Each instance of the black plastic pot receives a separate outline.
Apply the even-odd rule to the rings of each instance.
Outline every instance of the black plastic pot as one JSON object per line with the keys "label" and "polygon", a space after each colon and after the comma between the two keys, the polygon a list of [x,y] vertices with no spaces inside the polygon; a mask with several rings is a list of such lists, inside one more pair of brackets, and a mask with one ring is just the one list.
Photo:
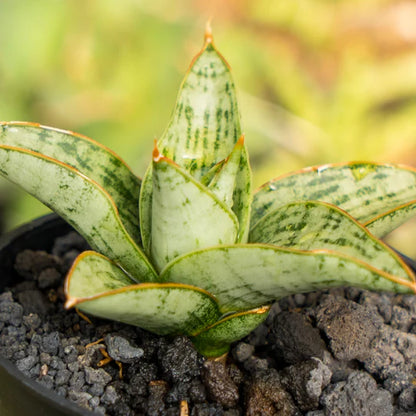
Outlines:
{"label": "black plastic pot", "polygon": [[[34,416],[75,415],[90,416],[91,412],[84,410],[24,375],[8,360],[0,356],[0,416]],[[55,238],[70,231],[71,227],[55,214],[49,214],[0,237],[0,292],[18,277],[13,268],[14,260],[17,253],[24,249],[43,250],[50,249]]]}

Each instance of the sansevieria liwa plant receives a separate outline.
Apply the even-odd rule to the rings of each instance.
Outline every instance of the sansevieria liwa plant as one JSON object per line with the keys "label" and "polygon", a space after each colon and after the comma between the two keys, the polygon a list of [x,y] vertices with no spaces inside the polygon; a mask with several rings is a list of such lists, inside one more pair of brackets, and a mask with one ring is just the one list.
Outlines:
{"label": "sansevieria liwa plant", "polygon": [[379,239],[416,213],[416,170],[407,167],[360,162],[309,168],[272,180],[253,193],[247,151],[242,134],[234,86],[229,67],[214,46],[209,32],[202,50],[194,59],[183,82],[172,118],[162,137],[155,144],[152,161],[142,181],[136,177],[118,156],[100,144],[80,135],[31,123],[11,122],[0,123],[0,173],[26,190],[59,214],[84,236],[94,250],[82,253],[76,260],[66,279],[66,308],[75,307],[90,314],[135,325],[160,334],[185,334],[190,336],[199,351],[207,356],[217,356],[227,351],[230,343],[245,336],[265,319],[272,301],[291,294],[338,286],[351,285],[369,289],[411,293],[416,288],[415,277],[403,260]]}

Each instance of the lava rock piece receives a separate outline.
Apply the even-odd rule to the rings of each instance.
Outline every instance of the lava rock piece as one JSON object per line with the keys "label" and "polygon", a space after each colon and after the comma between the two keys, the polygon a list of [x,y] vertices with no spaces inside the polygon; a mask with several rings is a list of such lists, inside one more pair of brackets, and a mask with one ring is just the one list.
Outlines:
{"label": "lava rock piece", "polygon": [[379,293],[367,291],[362,291],[358,302],[362,305],[369,308],[374,307],[384,320],[385,323],[390,323],[392,315],[392,310],[393,306],[392,303],[392,299],[393,295],[388,293]]}
{"label": "lava rock piece", "polygon": [[168,392],[168,384],[164,381],[158,380],[156,381],[152,381],[149,385],[149,395],[148,404],[147,415],[152,416],[163,416],[165,413],[165,398]]}
{"label": "lava rock piece", "polygon": [[48,268],[55,268],[59,270],[61,266],[61,261],[59,258],[44,251],[25,250],[17,254],[15,262],[15,270],[23,277],[27,279],[37,279],[40,273],[44,270]]}
{"label": "lava rock piece", "polygon": [[206,403],[202,403],[204,404],[197,404],[192,408],[191,412],[191,416],[226,416],[224,411],[221,405],[219,404],[212,403],[208,404]]}
{"label": "lava rock piece", "polygon": [[62,276],[60,272],[55,268],[47,268],[43,270],[39,273],[38,280],[38,287],[41,289],[56,287],[60,284],[62,280]]}
{"label": "lava rock piece", "polygon": [[14,302],[10,292],[4,292],[0,298],[0,321],[6,324],[10,324],[15,326],[19,326],[22,322],[23,318],[23,308],[19,303]]}
{"label": "lava rock piece", "polygon": [[84,369],[85,375],[85,379],[88,384],[97,384],[102,385],[104,386],[108,384],[112,379],[111,375],[109,374],[103,369],[102,368],[96,369],[89,367],[85,367]]}
{"label": "lava rock piece", "polygon": [[249,358],[253,355],[255,349],[253,345],[244,342],[240,342],[233,348],[232,353],[233,357],[239,362],[243,362]]}
{"label": "lava rock piece", "polygon": [[192,378],[200,375],[201,367],[201,361],[200,357],[194,348],[190,340],[186,337],[182,336],[174,337],[173,343],[163,345],[158,352],[159,363],[168,379],[174,382],[181,381],[186,382],[191,380]]}
{"label": "lava rock piece", "polygon": [[205,386],[211,399],[228,408],[234,407],[238,403],[239,397],[238,387],[231,378],[225,364],[219,361],[206,360],[203,366],[202,378]]}
{"label": "lava rock piece", "polygon": [[397,330],[392,329],[386,325],[380,332],[372,344],[371,354],[363,361],[365,367],[367,371],[375,375],[380,379],[384,381],[383,386],[394,394],[398,394],[404,389],[413,385],[413,379],[415,378],[416,358],[416,335],[402,332]]}
{"label": "lava rock piece", "polygon": [[108,386],[107,386],[104,393],[101,398],[101,400],[103,403],[110,404],[114,404],[118,401],[119,397],[119,396],[114,386],[110,385]]}
{"label": "lava rock piece", "polygon": [[80,252],[84,251],[89,249],[89,245],[83,237],[76,232],[73,231],[68,233],[63,236],[56,238],[52,250],[52,254],[59,257],[63,256],[73,249],[75,249]]}
{"label": "lava rock piece", "polygon": [[332,372],[320,359],[312,358],[313,359],[293,365],[284,369],[281,375],[281,380],[283,385],[291,394],[300,410],[304,412],[318,408],[319,404],[319,399],[324,388],[330,383]]}
{"label": "lava rock piece", "polygon": [[325,414],[336,416],[354,416],[358,415],[363,416],[389,416],[393,415],[392,395],[386,390],[379,388],[375,380],[368,374],[361,371],[358,371],[351,374],[347,380],[330,386],[323,394],[320,401],[324,409]]}
{"label": "lava rock piece", "polygon": [[328,296],[320,305],[317,312],[317,325],[326,335],[330,341],[330,347],[333,354],[337,359],[347,361],[355,359],[363,360],[371,354],[370,349],[370,345],[373,340],[378,334],[383,324],[381,317],[373,311],[352,301],[348,301],[342,298],[332,296]]}
{"label": "lava rock piece", "polygon": [[44,352],[48,353],[52,355],[57,355],[60,344],[60,340],[59,333],[55,331],[45,336],[42,338],[41,349],[42,347],[42,352]]}
{"label": "lava rock piece", "polygon": [[23,372],[27,372],[32,369],[37,362],[38,362],[38,358],[30,355],[26,357],[21,359],[16,362],[16,366],[19,370]]}
{"label": "lava rock piece", "polygon": [[398,398],[398,404],[401,409],[408,410],[412,410],[416,408],[416,390],[415,392],[416,386],[412,386],[407,388],[402,391]]}
{"label": "lava rock piece", "polygon": [[322,359],[326,349],[325,343],[321,337],[318,329],[314,328],[309,320],[302,314],[294,312],[285,311],[277,315],[274,320],[272,326],[272,331],[271,342],[275,344],[274,346],[277,359],[283,360],[286,364],[293,364],[307,360],[313,357]]}
{"label": "lava rock piece", "polygon": [[254,375],[250,381],[246,383],[245,390],[245,403],[246,409],[245,414],[248,416],[300,416],[301,414],[296,407],[290,394],[284,388],[278,373],[273,368],[265,372],[259,372]]}
{"label": "lava rock piece", "polygon": [[30,313],[37,314],[43,316],[48,314],[53,308],[46,296],[40,291],[35,289],[36,290],[25,290],[17,293],[17,298],[19,302],[23,307],[25,315]]}
{"label": "lava rock piece", "polygon": [[109,356],[115,360],[124,363],[131,363],[140,358],[144,355],[143,349],[134,346],[125,338],[121,336],[117,335],[113,335],[109,334],[104,339],[107,349]]}

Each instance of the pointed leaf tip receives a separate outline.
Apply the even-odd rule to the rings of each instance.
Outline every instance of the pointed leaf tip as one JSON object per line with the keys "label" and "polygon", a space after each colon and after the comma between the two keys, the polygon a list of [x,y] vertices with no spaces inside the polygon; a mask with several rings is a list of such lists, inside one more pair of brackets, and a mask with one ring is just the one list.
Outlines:
{"label": "pointed leaf tip", "polygon": [[67,299],[64,304],[64,308],[67,310],[73,308],[78,302],[77,298],[75,298],[71,297],[73,298],[67,298]]}
{"label": "pointed leaf tip", "polygon": [[163,157],[159,151],[157,145],[157,139],[155,139],[154,142],[154,146],[152,154],[153,160],[154,162],[158,162]]}
{"label": "pointed leaf tip", "polygon": [[204,39],[205,45],[213,42],[213,37],[211,24],[212,18],[208,18],[210,19],[207,21],[205,30]]}

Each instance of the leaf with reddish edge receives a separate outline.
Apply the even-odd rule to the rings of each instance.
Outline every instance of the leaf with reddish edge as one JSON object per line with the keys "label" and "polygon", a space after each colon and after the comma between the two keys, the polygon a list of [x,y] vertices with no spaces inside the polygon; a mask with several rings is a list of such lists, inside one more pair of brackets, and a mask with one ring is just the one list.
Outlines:
{"label": "leaf with reddish edge", "polygon": [[154,283],[132,284],[131,279],[114,263],[105,257],[95,252],[89,251],[78,256],[66,278],[65,287],[67,299],[66,308],[77,307],[82,311],[99,317],[118,321],[137,326],[161,335],[176,334],[194,335],[218,320],[220,316],[216,300],[211,294],[199,288],[182,284],[162,284]]}
{"label": "leaf with reddish edge", "polygon": [[238,234],[238,222],[233,212],[206,187],[201,184],[187,172],[169,159],[161,155],[155,147],[153,155],[154,159],[152,172],[153,184],[151,254],[154,265],[160,271],[166,263],[178,256],[193,250],[219,244],[230,244],[235,242]]}
{"label": "leaf with reddish edge", "polygon": [[193,60],[182,84],[179,92],[173,114],[166,130],[158,142],[158,146],[162,154],[176,162],[198,180],[217,163],[229,156],[235,144],[241,136],[241,127],[235,88],[229,65],[214,46],[211,32],[207,30],[204,45],[200,52]]}
{"label": "leaf with reddish edge", "polygon": [[414,274],[397,253],[373,235],[363,226],[347,213],[334,205],[317,201],[301,201],[290,203],[280,207],[269,213],[257,222],[256,226],[252,228],[250,235],[250,242],[271,244],[281,247],[287,247],[305,250],[327,249],[345,254],[365,262],[374,267],[396,276],[414,281]]}
{"label": "leaf with reddish edge", "polygon": [[352,257],[329,250],[312,250],[308,251],[290,248],[283,248],[266,244],[237,244],[233,245],[213,247],[188,253],[170,262],[160,274],[160,282],[181,282],[192,285],[197,285],[213,294],[218,300],[222,312],[237,311],[254,308],[289,295],[344,286],[353,286],[370,290],[381,290],[402,293],[414,293],[416,286],[414,279],[395,276]]}
{"label": "leaf with reddish edge", "polygon": [[273,179],[265,184],[255,192],[253,199],[251,221],[252,228],[263,216],[282,205],[295,201],[308,200],[317,200],[327,202],[335,205],[346,211],[361,223],[371,225],[371,230],[377,237],[382,237],[415,215],[412,205],[416,199],[416,169],[399,165],[379,164],[368,162],[350,162],[352,163],[326,165],[308,168]]}
{"label": "leaf with reddish edge", "polygon": [[132,236],[136,243],[140,243],[139,216],[138,201],[141,181],[130,169],[124,161],[111,150],[99,143],[85,136],[73,132],[40,125],[36,123],[18,122],[0,122],[0,144],[29,150],[57,160],[72,167],[98,184],[110,195],[118,209],[120,218],[128,233]]}
{"label": "leaf with reddish edge", "polygon": [[151,264],[142,251],[125,229],[120,219],[117,208],[109,194],[95,182],[70,166],[56,160],[31,151],[4,145],[0,145],[0,174],[18,185],[52,209],[76,229],[87,240],[91,247],[109,257],[122,267],[133,278],[138,281],[157,281],[157,276]]}

